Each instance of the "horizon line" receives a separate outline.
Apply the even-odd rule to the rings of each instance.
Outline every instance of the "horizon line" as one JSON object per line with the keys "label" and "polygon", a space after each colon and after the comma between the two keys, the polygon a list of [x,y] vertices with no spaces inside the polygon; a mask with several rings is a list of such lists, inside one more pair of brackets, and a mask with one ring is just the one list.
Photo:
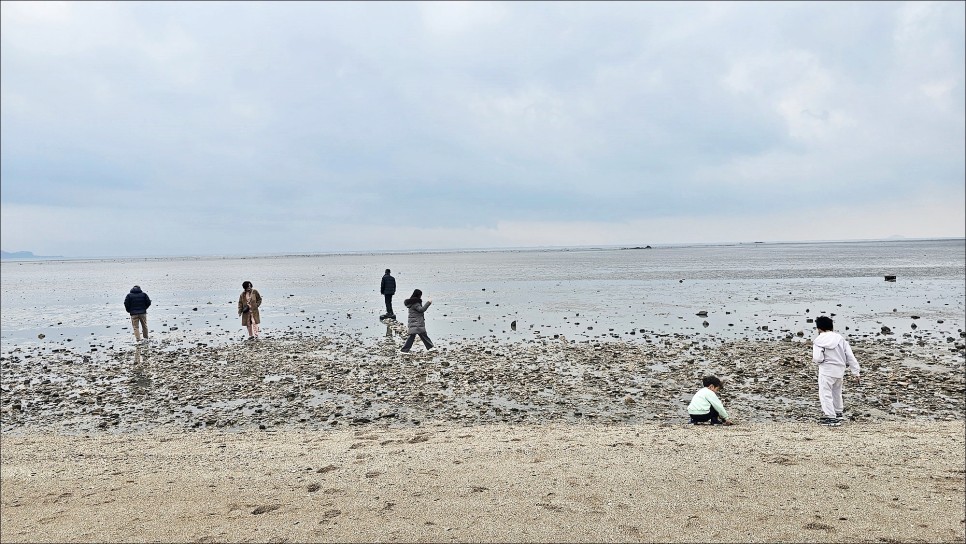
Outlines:
{"label": "horizon line", "polygon": [[81,260],[136,259],[148,259],[221,258],[250,258],[273,257],[354,255],[378,254],[382,255],[403,254],[520,251],[606,250],[635,249],[661,249],[695,247],[751,245],[814,244],[825,243],[886,242],[908,242],[966,240],[966,237],[937,237],[909,238],[898,236],[885,238],[844,239],[822,240],[797,240],[706,242],[650,243],[628,244],[597,244],[566,246],[519,246],[497,247],[435,248],[305,251],[289,251],[268,253],[226,254],[213,253],[201,254],[110,255],[90,256],[56,256],[34,255],[29,251],[3,252],[12,255],[23,253],[31,253],[31,257],[7,257],[2,261],[26,261],[39,260],[58,261]]}

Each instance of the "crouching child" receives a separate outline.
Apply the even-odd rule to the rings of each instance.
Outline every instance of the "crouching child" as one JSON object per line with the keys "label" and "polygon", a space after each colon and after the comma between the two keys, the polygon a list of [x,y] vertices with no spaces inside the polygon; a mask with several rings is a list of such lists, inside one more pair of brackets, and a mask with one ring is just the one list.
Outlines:
{"label": "crouching child", "polygon": [[688,407],[688,412],[691,424],[703,423],[708,422],[712,425],[720,424],[729,425],[734,424],[717,395],[723,387],[720,379],[713,375],[704,377],[702,381],[704,386],[693,397]]}

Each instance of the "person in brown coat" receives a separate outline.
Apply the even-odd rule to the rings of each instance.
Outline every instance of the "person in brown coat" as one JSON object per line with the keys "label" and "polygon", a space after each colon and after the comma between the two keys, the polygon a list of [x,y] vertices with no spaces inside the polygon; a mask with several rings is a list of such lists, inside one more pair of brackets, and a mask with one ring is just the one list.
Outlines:
{"label": "person in brown coat", "polygon": [[259,333],[260,316],[259,309],[262,299],[258,291],[253,288],[252,282],[248,281],[244,281],[242,285],[243,289],[238,301],[238,313],[242,319],[242,323],[247,329],[250,340],[256,338]]}

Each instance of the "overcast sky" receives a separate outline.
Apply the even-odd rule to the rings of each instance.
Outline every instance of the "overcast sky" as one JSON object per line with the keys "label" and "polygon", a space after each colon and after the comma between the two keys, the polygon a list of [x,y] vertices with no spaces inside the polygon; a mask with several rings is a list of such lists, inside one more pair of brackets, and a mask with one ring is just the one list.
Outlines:
{"label": "overcast sky", "polygon": [[64,256],[137,256],[848,239],[963,236],[966,225],[966,118],[964,2],[525,3],[2,2],[1,248]]}

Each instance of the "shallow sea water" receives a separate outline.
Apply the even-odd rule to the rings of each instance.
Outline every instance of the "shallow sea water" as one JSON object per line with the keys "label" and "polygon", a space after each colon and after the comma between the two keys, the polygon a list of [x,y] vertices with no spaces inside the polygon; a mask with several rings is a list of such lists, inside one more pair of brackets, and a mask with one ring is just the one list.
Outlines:
{"label": "shallow sea water", "polygon": [[[966,240],[811,243],[662,247],[650,249],[573,249],[277,256],[39,261],[3,261],[2,266],[2,352],[28,346],[66,347],[81,351],[134,341],[122,300],[133,284],[139,284],[154,301],[148,313],[152,336],[171,346],[236,342],[247,336],[235,311],[242,281],[251,280],[264,298],[261,310],[263,335],[271,337],[293,332],[312,335],[350,334],[376,342],[388,333],[377,317],[385,311],[379,285],[384,268],[392,268],[398,287],[393,306],[399,319],[405,321],[404,299],[417,287],[434,303],[426,315],[429,334],[439,344],[481,338],[516,341],[561,335],[570,340],[643,341],[646,335],[678,333],[717,339],[774,339],[802,331],[807,339],[815,333],[810,318],[834,314],[836,329],[851,337],[874,337],[884,324],[897,333],[938,341],[959,335],[966,323]],[[886,274],[899,276],[895,283],[883,281]]]}

